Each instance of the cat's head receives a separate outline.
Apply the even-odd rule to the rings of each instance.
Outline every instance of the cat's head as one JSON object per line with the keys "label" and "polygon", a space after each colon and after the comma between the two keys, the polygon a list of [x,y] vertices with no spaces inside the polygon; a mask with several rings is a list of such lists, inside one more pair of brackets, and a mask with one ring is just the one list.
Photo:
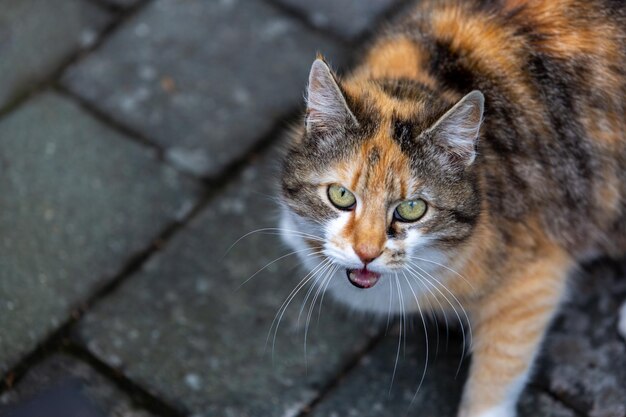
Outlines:
{"label": "cat's head", "polygon": [[306,118],[291,142],[283,163],[282,192],[283,210],[281,224],[283,237],[294,249],[310,271],[308,278],[327,289],[337,298],[357,309],[385,312],[400,309],[401,298],[435,291],[436,281],[450,275],[444,273],[451,260],[464,256],[464,247],[471,236],[480,214],[481,204],[475,167],[476,145],[482,120],[484,97],[478,90],[458,99],[449,93],[437,94],[426,86],[407,80],[370,79],[357,76],[342,83],[324,61],[318,58],[312,65],[308,85]]}

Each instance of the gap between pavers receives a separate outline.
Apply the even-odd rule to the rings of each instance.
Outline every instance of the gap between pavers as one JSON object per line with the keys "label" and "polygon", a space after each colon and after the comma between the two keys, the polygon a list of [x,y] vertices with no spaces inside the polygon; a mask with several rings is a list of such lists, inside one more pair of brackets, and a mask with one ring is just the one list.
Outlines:
{"label": "gap between pavers", "polygon": [[58,69],[61,64],[79,50],[89,47],[97,38],[100,31],[111,22],[111,16],[103,10],[84,0],[5,0],[0,11],[0,54],[2,58],[0,62],[0,110],[4,109],[19,97],[37,86]]}
{"label": "gap between pavers", "polygon": [[0,415],[8,417],[30,417],[34,416],[65,417],[154,417],[150,413],[134,405],[132,399],[117,388],[87,364],[65,354],[56,353],[49,357],[29,370],[22,380],[11,390],[0,395]]}

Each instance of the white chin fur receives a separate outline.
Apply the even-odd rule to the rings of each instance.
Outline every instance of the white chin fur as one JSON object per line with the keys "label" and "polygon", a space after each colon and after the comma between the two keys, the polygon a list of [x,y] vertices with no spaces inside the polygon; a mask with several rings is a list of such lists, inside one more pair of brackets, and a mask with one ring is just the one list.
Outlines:
{"label": "white chin fur", "polygon": [[[384,273],[379,280],[373,287],[365,289],[355,287],[347,277],[345,268],[339,268],[332,277],[327,287],[327,291],[331,297],[355,311],[374,314],[383,316],[414,312],[430,310],[434,307],[440,307],[436,302],[433,306],[423,295],[438,291],[432,285],[436,284],[435,279],[442,283],[446,278],[440,269],[433,264],[423,262],[418,265],[432,276],[429,280],[432,284],[427,284],[417,278],[413,278],[408,272]],[[319,226],[313,226],[285,209],[281,218],[282,239],[294,250],[298,252],[299,258],[309,272],[319,265],[319,259],[307,255],[307,247],[302,238],[291,231],[297,231],[311,234],[323,238],[324,233]],[[442,262],[441,254],[431,253],[423,253],[422,257]]]}
{"label": "white chin fur", "polygon": [[[423,290],[418,282],[411,282],[412,292],[403,275],[399,274],[397,280],[394,274],[384,274],[374,286],[366,289],[358,288],[351,284],[346,275],[345,268],[336,272],[328,287],[328,293],[336,300],[350,308],[359,312],[372,313],[378,315],[399,314],[403,311],[408,312],[415,312],[428,309],[421,296]],[[419,309],[413,293],[419,298]],[[398,291],[402,294],[402,302],[400,299]]]}

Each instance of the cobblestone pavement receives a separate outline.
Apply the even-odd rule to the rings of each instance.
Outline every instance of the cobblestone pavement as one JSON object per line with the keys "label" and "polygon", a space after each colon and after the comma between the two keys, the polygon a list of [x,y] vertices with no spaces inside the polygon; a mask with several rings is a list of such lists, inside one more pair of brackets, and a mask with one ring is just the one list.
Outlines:
{"label": "cobblestone pavement", "polygon": [[[276,330],[273,316],[296,283],[297,266],[288,257],[275,263],[242,287],[243,280],[286,251],[275,236],[257,234],[244,239],[228,252],[229,246],[248,231],[275,225],[276,207],[272,200],[275,160],[284,127],[299,114],[308,68],[317,51],[323,52],[339,69],[348,70],[356,52],[383,21],[405,10],[408,1],[192,0],[5,0],[0,11],[0,364],[0,416],[82,416],[324,416],[454,416],[468,360],[457,375],[460,352],[459,335],[431,326],[428,340],[418,331],[406,341],[392,384],[398,333],[346,314],[326,301],[322,310],[298,312],[301,299],[295,299]],[[605,261],[586,266],[575,280],[577,285],[546,341],[537,369],[520,405],[521,416],[626,417],[626,341],[618,334],[618,312],[626,294],[623,265]],[[424,366],[425,343],[432,354],[423,385],[415,395]],[[309,314],[312,322],[304,350],[304,330]]]}

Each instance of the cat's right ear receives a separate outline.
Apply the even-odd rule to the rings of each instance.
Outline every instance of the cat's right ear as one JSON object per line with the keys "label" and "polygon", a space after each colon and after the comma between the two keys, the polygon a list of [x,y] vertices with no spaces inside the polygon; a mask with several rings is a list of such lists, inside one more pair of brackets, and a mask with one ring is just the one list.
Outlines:
{"label": "cat's right ear", "polygon": [[346,124],[353,124],[358,125],[356,118],[350,110],[343,94],[336,80],[327,64],[321,59],[317,58],[313,63],[310,72],[307,93],[307,97],[306,128],[308,133],[330,133],[345,129]]}
{"label": "cat's right ear", "polygon": [[430,128],[425,132],[432,136],[439,147],[445,151],[442,154],[443,159],[447,165],[464,167],[472,164],[476,155],[476,143],[478,139],[483,118],[484,104],[484,96],[480,91],[474,90],[465,96],[449,110]]}

